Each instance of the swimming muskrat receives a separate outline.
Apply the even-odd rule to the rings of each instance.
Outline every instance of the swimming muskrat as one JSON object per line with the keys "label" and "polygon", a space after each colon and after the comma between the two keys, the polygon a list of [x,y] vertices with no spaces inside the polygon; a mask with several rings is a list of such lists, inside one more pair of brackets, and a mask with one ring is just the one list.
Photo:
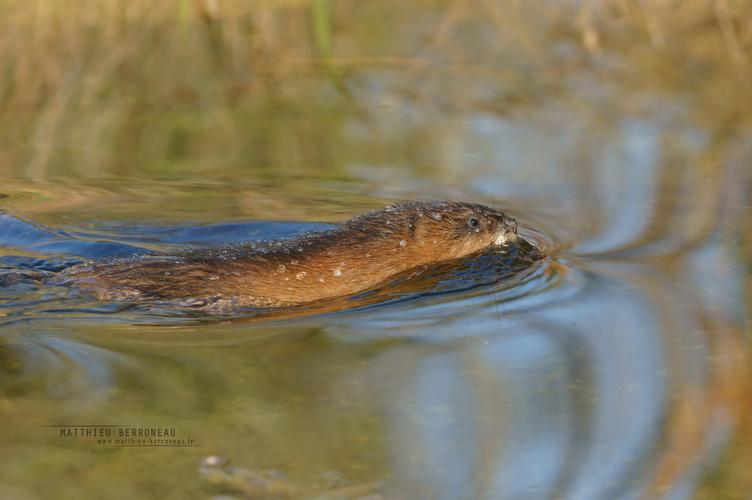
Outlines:
{"label": "swimming muskrat", "polygon": [[187,250],[172,254],[159,254],[81,264],[67,269],[62,274],[63,279],[92,291],[101,299],[177,301],[183,305],[208,306],[219,303],[225,306],[249,306],[266,307],[295,305],[350,295],[367,290],[404,271],[464,257],[484,250],[493,245],[503,245],[517,240],[517,221],[499,211],[480,204],[441,201],[398,204],[357,216],[333,229],[315,232],[284,240],[235,244],[212,248]]}

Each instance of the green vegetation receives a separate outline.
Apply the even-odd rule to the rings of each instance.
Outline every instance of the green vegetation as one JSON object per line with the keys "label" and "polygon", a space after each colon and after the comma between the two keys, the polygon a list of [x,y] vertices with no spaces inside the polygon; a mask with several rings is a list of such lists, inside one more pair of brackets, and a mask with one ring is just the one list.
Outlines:
{"label": "green vegetation", "polygon": [[[446,131],[469,113],[480,112],[509,117],[524,116],[543,106],[563,106],[591,116],[593,128],[608,126],[615,116],[656,113],[652,99],[659,97],[722,143],[750,119],[749,77],[752,24],[750,1],[710,0],[647,2],[628,0],[577,3],[504,1],[332,2],[325,0],[268,0],[259,2],[183,0],[161,2],[105,0],[44,1],[5,0],[0,5],[0,154],[0,172],[5,176],[42,178],[134,176],[171,177],[258,171],[340,173],[350,163],[404,165],[427,172],[448,161],[440,152],[448,139]],[[416,111],[406,121],[394,109]],[[366,134],[352,134],[353,126],[364,129]]]}

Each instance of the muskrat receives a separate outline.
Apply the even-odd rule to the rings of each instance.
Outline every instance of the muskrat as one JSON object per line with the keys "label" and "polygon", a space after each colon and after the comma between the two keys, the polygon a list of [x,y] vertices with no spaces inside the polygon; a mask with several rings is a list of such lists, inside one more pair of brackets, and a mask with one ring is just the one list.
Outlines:
{"label": "muskrat", "polygon": [[62,271],[64,279],[92,291],[101,299],[132,300],[167,300],[193,306],[208,306],[219,303],[234,306],[272,307],[296,305],[351,295],[370,289],[396,275],[411,269],[460,258],[517,240],[517,221],[501,212],[480,204],[451,201],[400,203],[357,216],[333,229],[310,233],[284,240],[233,244],[213,248],[185,250],[172,254],[149,255],[80,264]]}

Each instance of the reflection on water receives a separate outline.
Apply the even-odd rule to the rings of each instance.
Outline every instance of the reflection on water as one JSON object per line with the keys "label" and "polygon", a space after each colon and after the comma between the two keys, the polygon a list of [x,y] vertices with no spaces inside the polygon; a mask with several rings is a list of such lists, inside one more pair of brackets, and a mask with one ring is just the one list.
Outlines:
{"label": "reflection on water", "polygon": [[[78,0],[65,12],[44,2],[22,9],[4,3],[0,23],[8,33],[33,33],[1,44],[0,171],[0,276],[0,390],[1,498],[187,498],[229,494],[237,497],[436,498],[747,498],[752,488],[752,380],[749,339],[750,185],[749,10],[746,2],[643,2],[563,3],[532,9],[525,2],[367,3],[350,12],[332,2],[287,2],[211,7],[212,2],[180,2],[180,9],[136,1],[127,10],[105,1],[92,10]],[[487,255],[453,270],[401,281],[339,311],[250,322],[235,317],[199,318],[166,309],[142,310],[80,298],[64,287],[42,286],[22,273],[54,272],[81,259],[268,237],[288,237],[400,199],[465,199],[503,208],[522,222],[525,237],[545,247],[548,258],[516,268],[510,259]],[[65,441],[49,425],[107,424],[173,427],[201,443],[195,448],[110,448],[85,440]]]}
{"label": "reflection on water", "polygon": [[[185,488],[230,490],[240,495],[270,492],[241,482],[256,482],[261,471],[274,471],[272,485],[297,497],[321,490],[329,470],[341,476],[332,491],[368,493],[365,484],[385,495],[430,498],[484,497],[489,498],[605,498],[648,491],[684,497],[695,491],[728,453],[738,454],[724,460],[746,460],[745,442],[738,439],[748,393],[746,341],[740,336],[742,273],[733,247],[717,236],[695,250],[643,258],[641,246],[629,259],[578,250],[535,267],[521,279],[468,288],[450,280],[453,292],[272,324],[177,322],[175,315],[151,315],[150,326],[138,326],[140,313],[104,304],[54,306],[69,299],[70,291],[23,283],[4,288],[5,321],[2,346],[4,410],[12,424],[1,437],[13,449],[33,443],[38,451],[97,471],[103,460],[82,460],[96,445],[75,449],[27,425],[94,422],[169,423],[201,438],[202,448],[173,456],[188,479]],[[46,268],[41,262],[66,262],[76,250],[88,257],[144,244],[198,244],[274,235],[286,237],[313,226],[285,223],[262,225],[236,223],[204,226],[123,226],[105,221],[83,232],[69,227],[56,232],[39,228],[25,232],[28,257],[3,257],[5,268]],[[229,458],[239,469],[218,475],[199,474],[195,463],[211,453]],[[25,245],[15,219],[6,218],[7,253]],[[484,258],[462,271],[471,282],[492,278]],[[124,456],[104,467],[136,474],[132,457]],[[529,229],[522,231],[542,245],[557,248]],[[36,467],[36,455],[25,455],[26,467]],[[102,488],[111,478],[101,471]]]}

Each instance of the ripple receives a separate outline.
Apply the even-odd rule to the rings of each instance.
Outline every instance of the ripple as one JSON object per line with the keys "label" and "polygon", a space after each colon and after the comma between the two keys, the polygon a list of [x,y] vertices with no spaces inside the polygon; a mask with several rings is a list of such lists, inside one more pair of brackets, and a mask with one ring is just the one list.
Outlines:
{"label": "ripple", "polygon": [[76,398],[77,403],[93,403],[104,398],[114,384],[113,370],[115,365],[125,362],[125,357],[103,348],[81,342],[63,335],[42,331],[35,335],[16,334],[6,331],[0,339],[0,357],[2,361],[4,375],[1,383],[4,394],[19,397],[27,396],[26,391],[38,392],[41,387],[48,397],[58,399]]}

